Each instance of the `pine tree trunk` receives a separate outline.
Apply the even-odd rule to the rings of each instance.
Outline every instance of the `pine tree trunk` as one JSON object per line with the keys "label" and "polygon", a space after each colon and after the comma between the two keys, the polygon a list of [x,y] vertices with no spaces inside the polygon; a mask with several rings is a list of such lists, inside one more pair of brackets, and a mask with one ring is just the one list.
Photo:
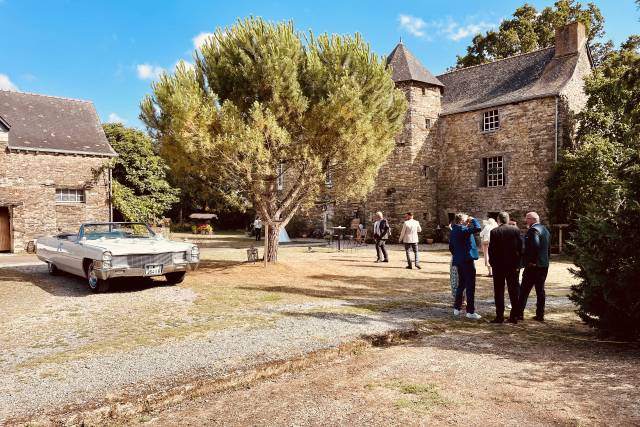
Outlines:
{"label": "pine tree trunk", "polygon": [[268,252],[266,258],[268,262],[273,262],[273,263],[277,262],[278,245],[279,237],[280,224],[269,224],[268,231],[268,236],[265,236],[268,242]]}

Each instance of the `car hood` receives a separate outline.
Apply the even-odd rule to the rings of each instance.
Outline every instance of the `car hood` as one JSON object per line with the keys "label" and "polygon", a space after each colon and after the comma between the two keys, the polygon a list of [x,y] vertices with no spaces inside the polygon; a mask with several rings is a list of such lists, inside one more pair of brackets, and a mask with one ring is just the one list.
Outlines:
{"label": "car hood", "polygon": [[194,245],[190,243],[173,241],[164,239],[134,239],[129,238],[125,239],[102,239],[85,241],[83,246],[93,247],[111,252],[114,256],[119,255],[144,254],[155,254],[169,252],[177,252],[190,251]]}

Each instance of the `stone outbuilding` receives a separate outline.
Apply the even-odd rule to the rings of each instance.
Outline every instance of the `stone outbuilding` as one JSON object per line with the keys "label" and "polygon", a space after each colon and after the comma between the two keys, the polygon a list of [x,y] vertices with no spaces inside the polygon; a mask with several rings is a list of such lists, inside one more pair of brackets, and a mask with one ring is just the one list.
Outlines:
{"label": "stone outbuilding", "polygon": [[402,224],[404,212],[411,211],[423,225],[423,237],[433,237],[435,226],[448,224],[456,212],[466,212],[480,218],[495,217],[499,211],[509,211],[522,227],[525,213],[532,210],[539,212],[543,220],[547,219],[547,182],[562,147],[570,144],[574,126],[572,115],[584,106],[586,99],[583,89],[584,78],[591,72],[592,62],[588,49],[584,26],[577,22],[556,30],[555,46],[434,76],[400,42],[388,57],[396,86],[404,92],[409,104],[402,133],[396,138],[396,147],[380,171],[373,191],[366,200],[337,208],[337,215],[348,216],[358,215],[368,223],[377,209],[383,211],[394,225]]}
{"label": "stone outbuilding", "polygon": [[60,231],[77,231],[80,223],[90,221],[108,221],[110,217],[110,176],[104,164],[116,154],[107,140],[92,102],[17,92],[0,90],[0,252],[24,252],[31,241],[37,237]]}

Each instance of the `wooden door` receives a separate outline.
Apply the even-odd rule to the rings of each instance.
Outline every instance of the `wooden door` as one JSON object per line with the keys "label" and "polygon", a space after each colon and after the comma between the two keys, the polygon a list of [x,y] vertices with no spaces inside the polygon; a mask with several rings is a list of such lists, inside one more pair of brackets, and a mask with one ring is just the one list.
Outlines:
{"label": "wooden door", "polygon": [[7,251],[11,251],[11,232],[9,216],[9,211],[7,207],[0,207],[0,252]]}

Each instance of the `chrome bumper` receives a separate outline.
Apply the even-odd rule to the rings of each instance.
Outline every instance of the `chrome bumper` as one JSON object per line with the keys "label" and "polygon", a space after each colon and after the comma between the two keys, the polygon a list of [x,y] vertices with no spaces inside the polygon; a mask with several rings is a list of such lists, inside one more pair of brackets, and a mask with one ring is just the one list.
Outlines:
{"label": "chrome bumper", "polygon": [[196,271],[200,262],[187,262],[183,263],[178,263],[163,265],[162,272],[161,274],[151,275],[145,275],[145,268],[115,267],[96,269],[95,272],[98,278],[104,280],[121,277],[146,277],[161,276],[168,273],[187,271]]}

